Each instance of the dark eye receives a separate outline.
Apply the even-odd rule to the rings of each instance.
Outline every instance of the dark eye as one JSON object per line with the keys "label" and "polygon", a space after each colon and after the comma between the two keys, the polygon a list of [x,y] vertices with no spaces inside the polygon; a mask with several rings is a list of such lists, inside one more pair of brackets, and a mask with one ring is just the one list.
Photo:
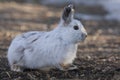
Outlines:
{"label": "dark eye", "polygon": [[78,30],[80,28],[77,26],[72,27],[75,29],[73,30]]}

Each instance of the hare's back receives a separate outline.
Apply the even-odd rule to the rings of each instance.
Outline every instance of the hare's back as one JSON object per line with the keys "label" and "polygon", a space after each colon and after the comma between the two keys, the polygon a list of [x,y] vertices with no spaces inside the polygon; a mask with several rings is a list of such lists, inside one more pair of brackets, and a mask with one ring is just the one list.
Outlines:
{"label": "hare's back", "polygon": [[35,31],[31,31],[33,32],[28,32],[21,35],[21,39],[22,37],[25,41],[26,42],[29,44],[30,44],[36,41],[42,36],[46,33],[45,32]]}
{"label": "hare's back", "polygon": [[24,33],[15,37],[11,44],[11,46],[12,46],[16,47],[14,46],[19,47],[23,47],[24,48],[30,45],[34,42],[38,40],[41,36],[43,36],[45,32],[36,31],[32,31],[30,32]]}

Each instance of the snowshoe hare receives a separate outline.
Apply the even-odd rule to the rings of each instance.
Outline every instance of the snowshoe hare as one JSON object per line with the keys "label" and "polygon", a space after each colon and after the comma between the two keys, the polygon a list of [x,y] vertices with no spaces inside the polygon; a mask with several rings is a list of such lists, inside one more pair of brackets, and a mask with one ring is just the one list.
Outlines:
{"label": "snowshoe hare", "polygon": [[57,68],[61,70],[70,70],[76,68],[75,66],[71,66],[73,61],[76,57],[77,48],[78,44],[80,41],[84,41],[87,35],[87,33],[82,24],[77,20],[73,18],[74,12],[74,10],[73,5],[69,5],[64,8],[60,21],[60,22],[57,27],[53,30],[48,32],[34,31],[24,33],[16,37],[12,42],[8,50],[7,59],[8,57],[9,64],[12,71],[22,71],[26,68],[33,69],[43,69],[53,68]]}

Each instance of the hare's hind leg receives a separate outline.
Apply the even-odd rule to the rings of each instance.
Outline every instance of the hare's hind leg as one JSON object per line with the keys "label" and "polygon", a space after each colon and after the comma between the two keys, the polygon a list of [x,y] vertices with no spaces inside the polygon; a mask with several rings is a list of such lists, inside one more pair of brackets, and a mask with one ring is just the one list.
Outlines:
{"label": "hare's hind leg", "polygon": [[21,57],[13,58],[15,57],[9,58],[8,62],[9,60],[9,64],[12,71],[21,72],[24,70],[24,60],[22,55]]}
{"label": "hare's hind leg", "polygon": [[[8,52],[8,56],[7,54],[9,64],[12,71],[17,71],[18,72],[23,71],[24,63],[25,62],[24,59],[24,48],[20,46],[14,47],[15,46],[10,46]],[[22,66],[23,66],[23,67],[22,68]]]}
{"label": "hare's hind leg", "polygon": [[11,64],[10,67],[12,71],[21,72],[23,72],[24,68],[24,61],[22,56],[18,61]]}
{"label": "hare's hind leg", "polygon": [[23,72],[24,69],[25,68],[17,64],[14,64],[10,66],[12,71],[21,72]]}

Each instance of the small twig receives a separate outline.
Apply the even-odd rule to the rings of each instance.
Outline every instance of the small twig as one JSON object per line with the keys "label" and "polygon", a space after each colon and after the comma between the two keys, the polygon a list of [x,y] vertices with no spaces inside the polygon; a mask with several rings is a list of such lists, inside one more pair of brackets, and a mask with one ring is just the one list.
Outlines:
{"label": "small twig", "polygon": [[28,72],[28,76],[33,80],[36,80],[36,78],[35,78],[30,74]]}
{"label": "small twig", "polygon": [[10,75],[9,72],[6,72],[6,74],[7,74],[10,79],[11,77]]}

